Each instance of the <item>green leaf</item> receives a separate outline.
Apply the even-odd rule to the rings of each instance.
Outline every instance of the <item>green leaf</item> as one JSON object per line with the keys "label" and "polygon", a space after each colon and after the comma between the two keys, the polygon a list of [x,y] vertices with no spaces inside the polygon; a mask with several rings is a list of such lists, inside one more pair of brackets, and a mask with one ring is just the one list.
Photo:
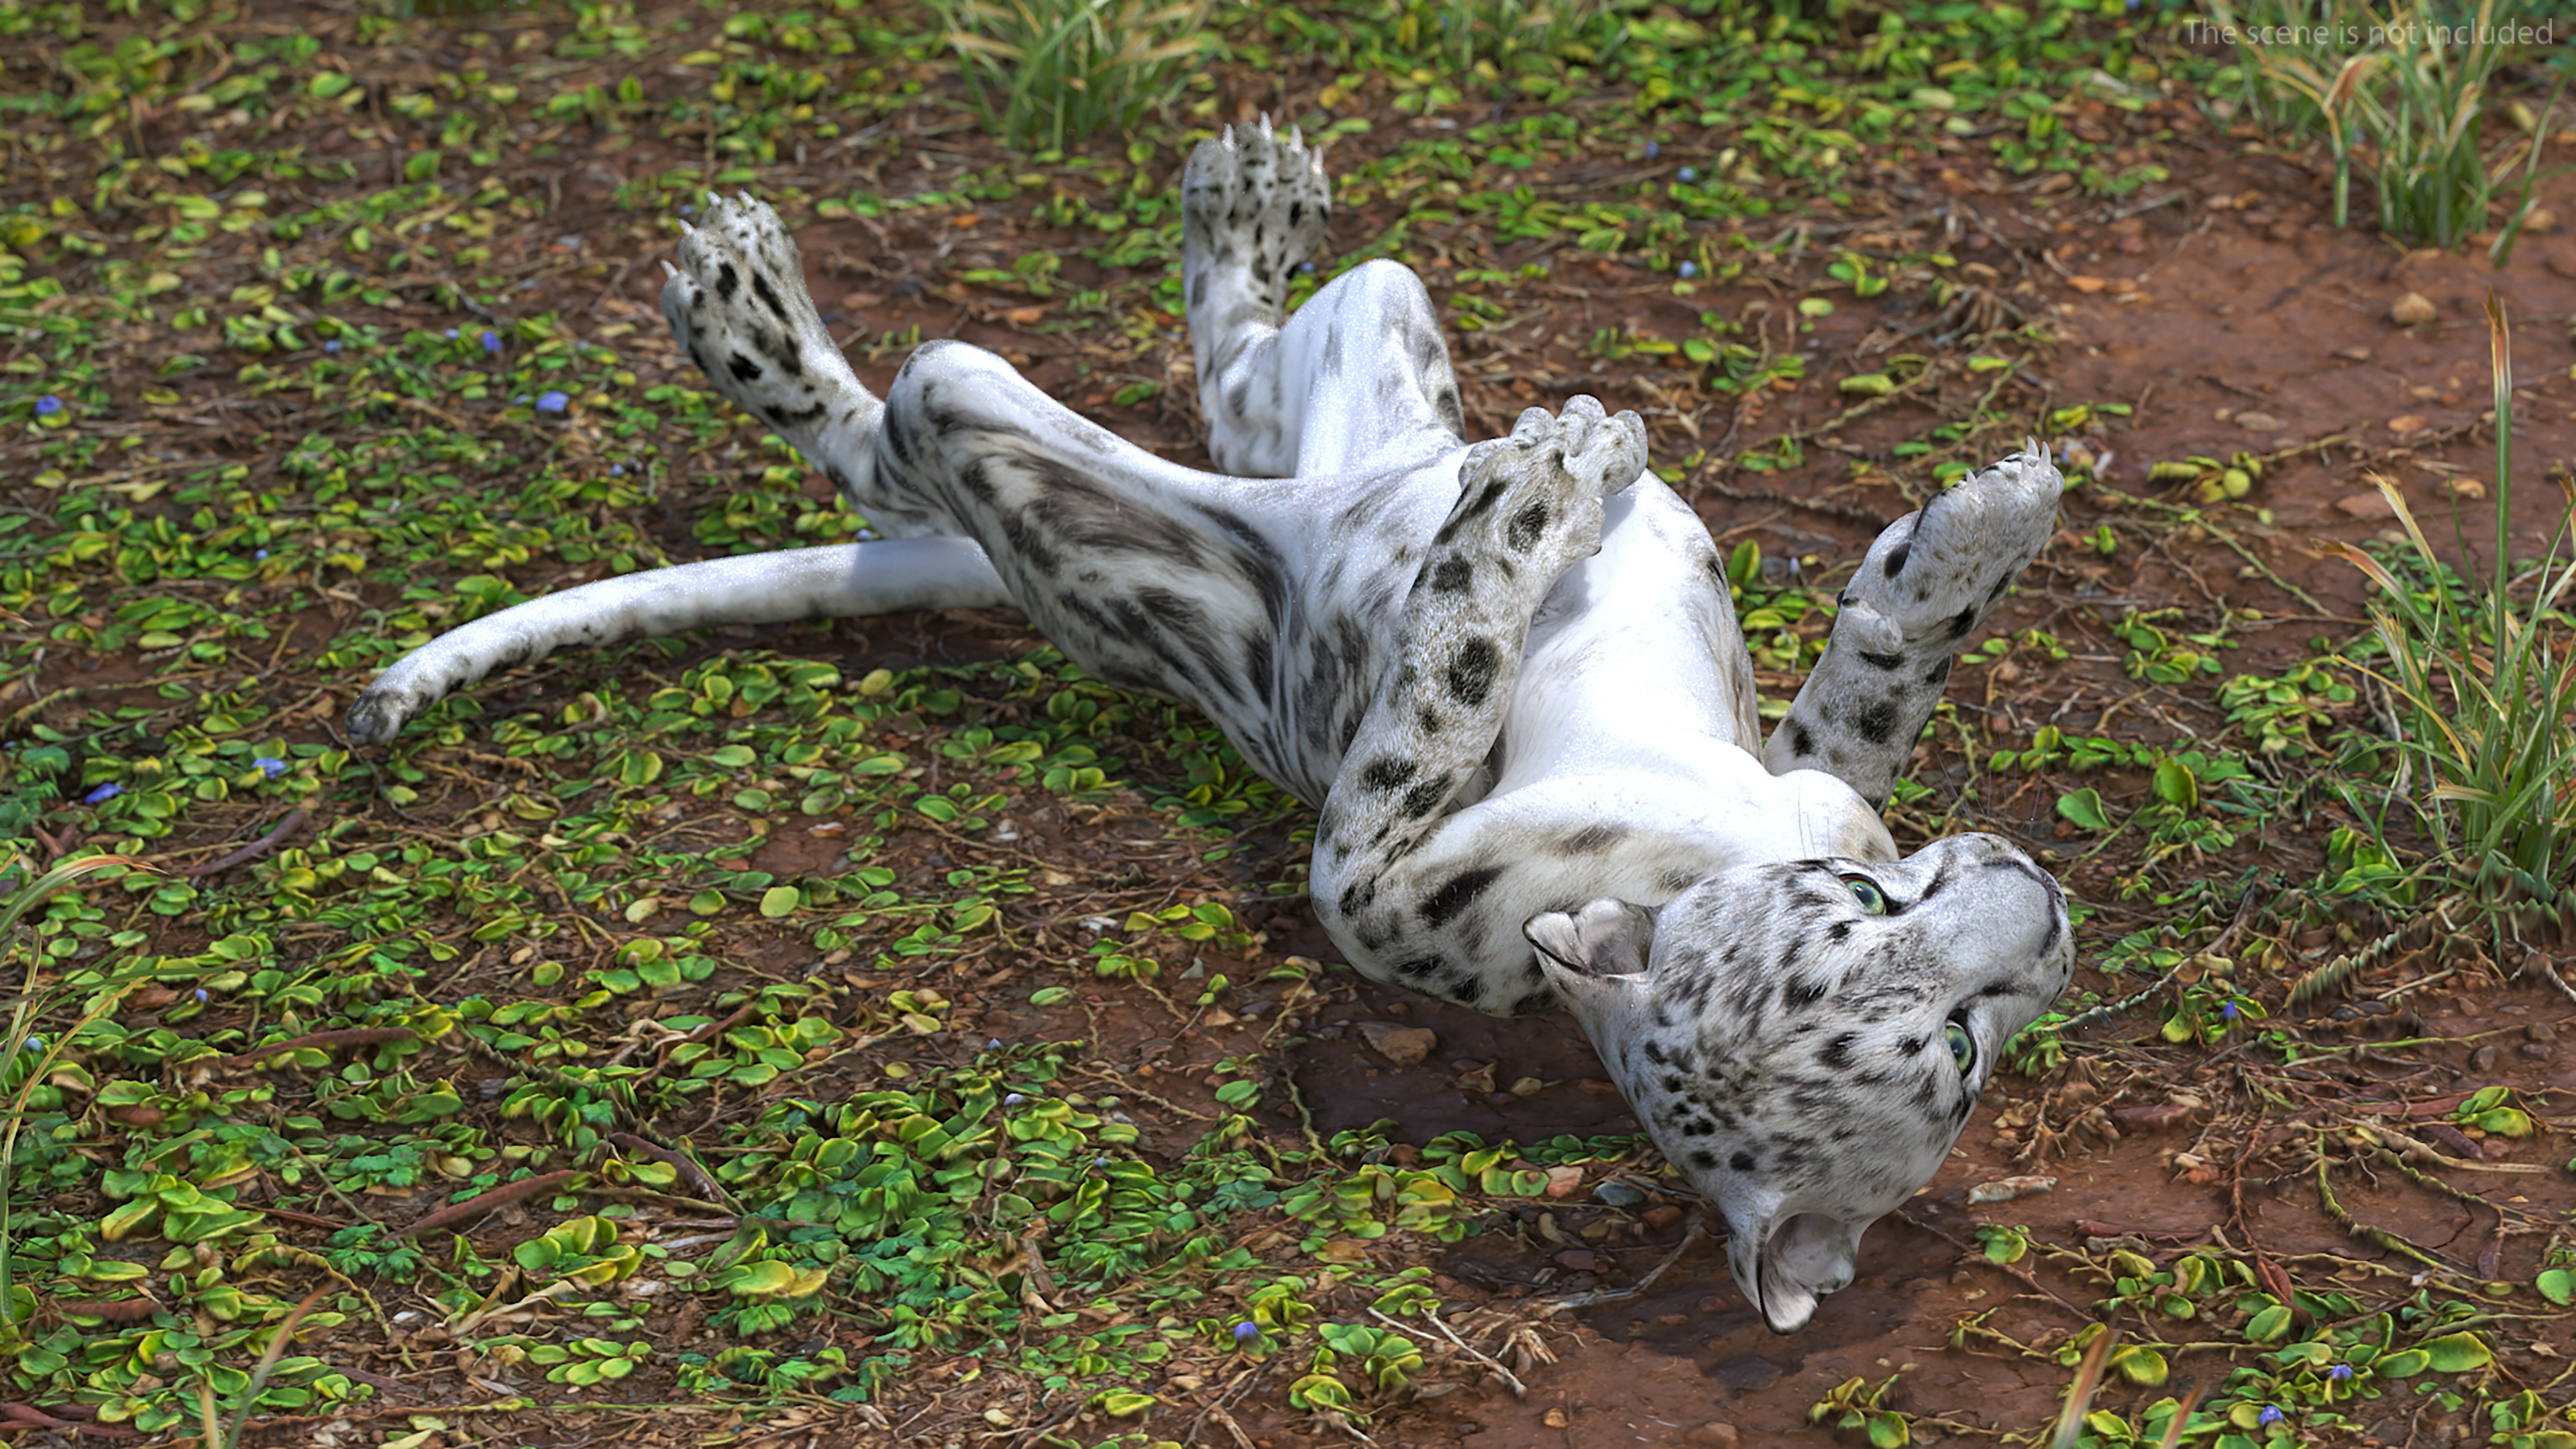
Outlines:
{"label": "green leaf", "polygon": [[791,914],[802,906],[802,892],[794,886],[781,885],[771,887],[763,893],[759,903],[759,912],[764,918],[779,919]]}
{"label": "green leaf", "polygon": [[2459,1373],[2486,1366],[2493,1361],[2491,1351],[2474,1333],[2462,1332],[2431,1340],[2418,1347],[2427,1355],[2430,1368],[2443,1373]]}
{"label": "green leaf", "polygon": [[2195,809],[2199,802],[2197,780],[2190,767],[2177,759],[2167,757],[2156,765],[2152,784],[2153,794],[2166,803],[2187,810]]}
{"label": "green leaf", "polygon": [[328,71],[315,74],[309,85],[309,93],[319,99],[332,99],[348,91],[355,83],[354,78],[346,74]]}
{"label": "green leaf", "polygon": [[1886,373],[1868,373],[1843,379],[1839,384],[1839,389],[1845,393],[1868,397],[1884,396],[1895,389],[1897,383]]}
{"label": "green leaf", "polygon": [[1869,1414],[1867,1424],[1867,1437],[1874,1449],[1901,1449],[1910,1443],[1910,1429],[1903,1417],[1891,1411]]}
{"label": "green leaf", "polygon": [[2164,1386],[2169,1376],[2169,1363],[2160,1353],[2141,1343],[2121,1346],[2112,1356],[2112,1365],[2134,1384],[2150,1388]]}
{"label": "green leaf", "polygon": [[2392,1379],[2411,1377],[2424,1371],[2430,1361],[2430,1354],[2419,1348],[2406,1350],[2384,1356],[2373,1365],[2373,1371],[2378,1377]]}
{"label": "green leaf", "polygon": [[1063,1004],[1072,1000],[1073,994],[1070,988],[1062,986],[1049,986],[1034,992],[1029,998],[1030,1004],[1042,1007],[1049,1007]]}
{"label": "green leaf", "polygon": [[1836,308],[1830,300],[1820,297],[1808,297],[1797,303],[1797,310],[1801,316],[1809,318],[1820,318],[1832,315]]}
{"label": "green leaf", "polygon": [[2576,1269],[2559,1267],[2546,1270],[2539,1274],[2535,1284],[2539,1292],[2551,1303],[2564,1307],[2576,1302]]}
{"label": "green leaf", "polygon": [[2056,804],[2057,814],[2082,829],[2097,831],[2107,830],[2113,827],[2097,789],[2089,787],[2061,795]]}

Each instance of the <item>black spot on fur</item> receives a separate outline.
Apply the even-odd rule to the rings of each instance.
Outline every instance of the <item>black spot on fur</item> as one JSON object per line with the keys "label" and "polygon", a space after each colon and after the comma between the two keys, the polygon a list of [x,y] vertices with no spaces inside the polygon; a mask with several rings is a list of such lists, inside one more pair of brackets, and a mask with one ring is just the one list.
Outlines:
{"label": "black spot on fur", "polygon": [[1703,1150],[1694,1150],[1689,1155],[1689,1161],[1693,1166],[1703,1170],[1714,1169],[1717,1161],[1713,1153]]}
{"label": "black spot on fur", "polygon": [[1503,873],[1503,867],[1481,867],[1461,872],[1438,887],[1423,901],[1419,913],[1425,926],[1434,930],[1440,929],[1470,907]]}
{"label": "black spot on fur", "polygon": [[739,380],[746,382],[756,380],[764,375],[764,370],[754,360],[739,352],[735,352],[728,361],[728,370]]}
{"label": "black spot on fur", "polygon": [[754,271],[751,275],[751,282],[754,293],[781,323],[790,323],[790,315],[781,298],[764,274]]}
{"label": "black spot on fur", "polygon": [[1800,758],[1812,757],[1815,753],[1813,739],[1811,733],[1803,722],[1793,720],[1789,723],[1790,739],[1793,755]]}
{"label": "black spot on fur", "polygon": [[1857,1034],[1845,1032],[1832,1038],[1819,1052],[1818,1060],[1822,1065],[1835,1070],[1845,1070],[1852,1066],[1854,1060],[1852,1052],[1858,1041]]}
{"label": "black spot on fur", "polygon": [[717,292],[724,301],[730,303],[740,289],[741,279],[736,269],[729,260],[720,264],[717,287]]}
{"label": "black spot on fur", "polygon": [[1945,684],[1952,671],[1954,660],[1945,654],[1925,677],[1924,683],[1937,689]]}
{"label": "black spot on fur", "polygon": [[1371,762],[1361,771],[1360,782],[1365,788],[1377,791],[1392,790],[1410,781],[1418,771],[1417,762],[1388,754]]}
{"label": "black spot on fur", "polygon": [[1797,977],[1788,981],[1783,987],[1782,998],[1784,1005],[1793,1010],[1802,1010],[1812,1007],[1827,994],[1828,987],[1824,981],[1811,977]]}
{"label": "black spot on fur", "polygon": [[1499,651],[1489,639],[1475,638],[1464,644],[1445,672],[1446,683],[1451,696],[1471,708],[1480,706],[1489,695],[1496,681],[1500,664]]}
{"label": "black spot on fur", "polygon": [[1858,651],[1858,656],[1863,662],[1883,671],[1893,671],[1903,666],[1904,660],[1901,653],[1880,653],[1868,651]]}
{"label": "black spot on fur", "polygon": [[1462,556],[1451,556],[1435,564],[1429,584],[1435,592],[1449,593],[1462,592],[1469,588],[1473,575],[1472,561]]}
{"label": "black spot on fur", "polygon": [[1400,806],[1400,814],[1407,819],[1419,818],[1428,814],[1439,805],[1448,792],[1450,784],[1444,779],[1435,778],[1417,785],[1407,792]]}
{"label": "black spot on fur", "polygon": [[1435,537],[1435,544],[1447,544],[1462,526],[1488,512],[1507,490],[1507,481],[1499,479],[1490,482],[1476,497],[1457,508]]}
{"label": "black spot on fur", "polygon": [[1890,552],[1883,565],[1883,573],[1886,578],[1893,579],[1898,577],[1910,556],[1911,538],[1895,546]]}
{"label": "black spot on fur", "polygon": [[1571,856],[1595,854],[1606,850],[1630,833],[1627,826],[1597,823],[1588,826],[1559,842],[1555,853],[1564,856]]}
{"label": "black spot on fur", "polygon": [[1976,609],[1972,606],[1963,610],[1951,620],[1949,633],[1954,640],[1964,637],[1974,626],[1976,618]]}
{"label": "black spot on fur", "polygon": [[1757,1160],[1754,1154],[1748,1151],[1739,1150],[1733,1154],[1729,1164],[1734,1171],[1749,1172],[1754,1171],[1757,1165]]}
{"label": "black spot on fur", "polygon": [[1507,546],[1517,553],[1526,553],[1539,541],[1549,521],[1549,512],[1543,503],[1532,502],[1516,513],[1509,522],[1506,535]]}
{"label": "black spot on fur", "polygon": [[1899,723],[1897,708],[1893,701],[1879,700],[1872,703],[1859,712],[1853,723],[1863,738],[1874,744],[1885,744],[1890,740]]}

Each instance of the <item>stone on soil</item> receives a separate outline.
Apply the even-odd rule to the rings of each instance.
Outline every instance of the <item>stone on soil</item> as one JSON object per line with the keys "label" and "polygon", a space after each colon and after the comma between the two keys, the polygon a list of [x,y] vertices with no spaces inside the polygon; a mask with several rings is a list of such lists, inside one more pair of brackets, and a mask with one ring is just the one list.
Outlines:
{"label": "stone on soil", "polygon": [[2433,303],[2419,293],[2409,291],[2393,303],[2388,314],[2392,323],[2401,327],[2417,326],[2436,320],[2438,313]]}
{"label": "stone on soil", "polygon": [[1367,1046],[1393,1065],[1400,1067],[1415,1066],[1424,1061],[1437,1046],[1437,1035],[1429,1028],[1405,1027],[1391,1022],[1366,1021],[1358,1023],[1359,1031]]}

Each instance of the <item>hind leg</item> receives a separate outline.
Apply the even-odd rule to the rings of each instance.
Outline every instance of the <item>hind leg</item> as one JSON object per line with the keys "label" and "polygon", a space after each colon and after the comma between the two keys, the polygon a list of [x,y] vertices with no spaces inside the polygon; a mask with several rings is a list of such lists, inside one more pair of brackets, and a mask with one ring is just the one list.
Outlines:
{"label": "hind leg", "polygon": [[1184,180],[1184,272],[1188,317],[1211,453],[1226,472],[1244,476],[1321,476],[1418,461],[1460,446],[1464,422],[1455,377],[1435,313],[1418,277],[1393,261],[1373,260],[1326,285],[1281,325],[1289,279],[1322,240],[1330,208],[1329,186],[1319,160],[1295,134],[1276,136],[1265,119],[1259,126],[1231,127],[1193,152]]}
{"label": "hind leg", "polygon": [[878,533],[892,538],[960,534],[965,531],[938,501],[880,477],[873,466],[873,442],[881,426],[882,403],[862,384],[822,325],[803,279],[800,253],[775,211],[746,194],[731,200],[708,194],[705,215],[680,241],[678,268],[668,264],[660,305],[676,340],[719,392],[768,424],[822,471]]}
{"label": "hind leg", "polygon": [[1765,764],[1774,774],[1813,768],[1841,777],[1875,808],[1884,807],[1945,687],[1957,649],[2038,553],[2054,529],[2063,480],[2045,450],[2033,443],[2024,453],[2003,459],[1930,499],[1922,510],[1891,525],[1876,539],[1841,596],[1828,647],[1766,748]]}
{"label": "hind leg", "polygon": [[[1086,670],[1109,682],[1186,699],[1211,716],[1264,775],[1308,799],[1321,800],[1346,733],[1375,685],[1381,622],[1418,564],[1412,553],[1448,499],[1363,477],[1332,484],[1249,481],[1174,467],[1068,410],[986,351],[960,343],[932,342],[915,351],[882,401],[870,396],[819,337],[793,245],[768,207],[722,202],[686,243],[663,302],[676,332],[721,392],[774,425],[832,478],[880,531],[957,533],[979,543],[1006,589],[1039,630]],[[1324,534],[1324,568],[1312,566]]]}

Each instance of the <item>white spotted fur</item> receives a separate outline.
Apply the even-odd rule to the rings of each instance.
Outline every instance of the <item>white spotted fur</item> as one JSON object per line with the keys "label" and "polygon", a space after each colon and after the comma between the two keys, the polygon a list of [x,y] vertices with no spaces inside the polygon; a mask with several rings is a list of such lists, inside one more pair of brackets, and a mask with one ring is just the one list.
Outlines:
{"label": "white spotted fur", "polygon": [[817,463],[887,541],[696,564],[586,586],[466,625],[396,663],[352,707],[351,736],[379,743],[447,691],[556,648],[722,623],[1014,602],[1073,660],[1103,679],[1191,701],[1222,726],[1254,768],[1321,809],[1310,889],[1320,918],[1353,966],[1373,977],[1505,1015],[1569,1005],[1665,1155],[1726,1214],[1736,1275],[1774,1329],[1791,1332],[1852,1275],[1860,1232],[1936,1171],[2008,1038],[2044,1009],[2067,979],[2073,952],[2059,887],[2021,852],[1994,836],[1954,836],[1900,860],[1877,812],[1905,765],[1957,646],[2049,536],[2062,480],[2037,446],[1971,476],[1880,536],[1845,592],[1828,651],[1765,750],[1747,655],[1711,537],[1689,507],[1647,471],[1643,424],[1577,396],[1556,417],[1532,408],[1506,439],[1464,446],[1455,380],[1429,299],[1414,273],[1384,260],[1352,268],[1282,321],[1289,273],[1319,242],[1330,198],[1319,162],[1264,123],[1201,144],[1184,178],[1185,284],[1211,452],[1235,477],[1165,464],[1047,398],[990,353],[952,342],[923,345],[880,402],[851,373],[812,309],[794,244],[765,205],[717,201],[683,241],[662,301],[675,335],[716,386]]}

